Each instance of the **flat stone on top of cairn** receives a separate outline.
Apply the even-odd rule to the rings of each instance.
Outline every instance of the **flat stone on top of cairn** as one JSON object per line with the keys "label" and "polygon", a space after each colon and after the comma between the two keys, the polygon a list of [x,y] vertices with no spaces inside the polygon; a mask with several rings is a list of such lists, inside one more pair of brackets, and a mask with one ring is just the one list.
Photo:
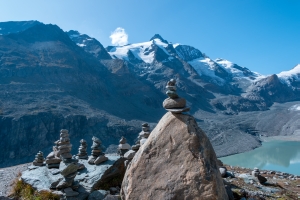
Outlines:
{"label": "flat stone on top of cairn", "polygon": [[118,153],[119,151],[120,156],[124,156],[124,155],[131,147],[127,142],[126,138],[122,136],[122,137],[119,142],[118,149]]}
{"label": "flat stone on top of cairn", "polygon": [[92,165],[95,164],[97,165],[109,159],[104,155],[106,154],[102,153],[101,147],[101,143],[100,139],[94,136],[93,135],[92,141],[93,139],[93,143],[91,149],[92,147],[92,154],[88,161],[88,163]]}
{"label": "flat stone on top of cairn", "polygon": [[43,154],[43,152],[39,151],[35,157],[34,162],[33,160],[33,165],[36,166],[43,166],[44,159]]}
{"label": "flat stone on top of cairn", "polygon": [[82,139],[80,141],[79,152],[76,157],[78,159],[88,159],[87,148],[87,144],[86,140]]}
{"label": "flat stone on top of cairn", "polygon": [[180,113],[189,111],[191,109],[188,107],[186,107],[186,100],[183,98],[179,97],[177,93],[176,92],[176,88],[175,83],[176,85],[176,80],[174,79],[169,80],[166,87],[168,89],[166,93],[169,97],[170,98],[165,99],[163,103],[163,107],[168,111],[172,112],[173,113]]}

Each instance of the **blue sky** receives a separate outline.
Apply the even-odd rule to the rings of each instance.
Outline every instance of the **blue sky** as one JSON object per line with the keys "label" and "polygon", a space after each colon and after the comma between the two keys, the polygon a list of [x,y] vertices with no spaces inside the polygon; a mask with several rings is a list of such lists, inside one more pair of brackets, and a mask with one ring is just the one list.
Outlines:
{"label": "blue sky", "polygon": [[12,0],[0,0],[0,21],[37,20],[47,24],[49,23],[56,24],[64,30],[76,30],[96,38],[105,46],[111,45],[111,34],[117,27],[122,27],[128,35],[128,42],[133,43],[147,41],[156,33],[160,34],[163,38],[171,42],[185,44],[193,46],[205,53],[212,59],[223,58],[258,72],[266,75],[288,70],[300,63],[300,0],[191,0],[187,1],[181,0],[90,0],[86,1],[74,0],[53,0],[49,1],[33,0],[28,1]]}

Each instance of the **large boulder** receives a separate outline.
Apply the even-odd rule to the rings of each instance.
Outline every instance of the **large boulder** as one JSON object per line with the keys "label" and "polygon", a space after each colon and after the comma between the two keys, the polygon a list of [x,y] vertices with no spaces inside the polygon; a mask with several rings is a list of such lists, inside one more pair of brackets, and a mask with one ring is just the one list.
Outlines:
{"label": "large boulder", "polygon": [[214,200],[218,199],[227,200],[228,198],[217,164],[217,159],[215,153],[209,140],[203,131],[198,126],[193,117],[189,115],[179,114],[173,114],[169,112],[165,114],[151,134],[146,142],[138,151],[129,165],[122,183],[121,194],[123,200],[140,199],[155,200],[159,199],[180,200],[188,199],[199,200]]}

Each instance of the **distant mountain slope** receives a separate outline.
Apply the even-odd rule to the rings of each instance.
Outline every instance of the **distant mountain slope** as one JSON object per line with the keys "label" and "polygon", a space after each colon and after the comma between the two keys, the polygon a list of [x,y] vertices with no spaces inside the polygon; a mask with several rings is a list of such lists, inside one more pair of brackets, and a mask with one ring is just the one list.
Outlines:
{"label": "distant mountain slope", "polygon": [[4,22],[0,27],[10,27],[0,37],[0,138],[0,145],[4,149],[0,154],[0,167],[31,161],[38,150],[42,150],[46,154],[50,151],[54,141],[58,139],[59,128],[69,129],[75,154],[81,137],[90,142],[92,135],[99,136],[106,147],[110,144],[118,144],[119,139],[123,134],[132,145],[144,121],[154,125],[166,111],[162,107],[162,101],[167,97],[165,94],[167,81],[172,78],[176,78],[178,94],[186,99],[191,109],[191,113],[210,138],[218,155],[222,156],[250,150],[260,145],[259,135],[292,135],[296,131],[286,131],[278,129],[278,124],[283,124],[277,116],[274,121],[263,114],[269,113],[273,116],[284,112],[287,117],[285,122],[292,125],[294,130],[298,113],[289,111],[295,101],[300,99],[298,75],[299,64],[291,71],[269,76],[264,76],[224,59],[212,59],[200,50],[188,45],[170,43],[157,33],[149,41],[121,46],[111,46],[104,48],[100,42],[90,36],[74,31],[63,32],[57,25],[46,25],[40,22],[31,21],[27,22]]}
{"label": "distant mountain slope", "polygon": [[41,24],[41,22],[35,21],[20,21],[18,22],[14,21],[10,21],[8,22],[0,22],[0,35],[6,35],[12,33],[16,33],[21,32],[35,25],[40,24]]}

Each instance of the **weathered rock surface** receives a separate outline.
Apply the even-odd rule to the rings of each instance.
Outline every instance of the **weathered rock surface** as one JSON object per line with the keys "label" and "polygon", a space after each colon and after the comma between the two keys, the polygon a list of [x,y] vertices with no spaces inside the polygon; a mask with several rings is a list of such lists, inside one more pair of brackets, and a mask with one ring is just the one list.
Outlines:
{"label": "weathered rock surface", "polygon": [[228,197],[217,165],[217,161],[215,153],[205,133],[200,129],[192,116],[180,114],[174,114],[167,112],[160,121],[149,137],[146,143],[139,149],[128,168],[124,177],[121,190],[121,195],[123,200],[136,199],[145,199],[149,200],[166,199],[174,200],[191,199],[198,200],[202,199],[209,200],[214,200],[219,199],[226,200]]}
{"label": "weathered rock surface", "polygon": [[[82,189],[76,192],[83,193],[90,193],[103,182],[107,181],[107,179],[111,178],[120,174],[124,174],[124,171],[120,171],[125,167],[122,167],[124,160],[118,156],[112,155],[108,155],[108,160],[104,163],[100,165],[89,165],[87,160],[79,160],[79,163],[85,165],[85,169],[79,170],[79,172],[76,176],[74,181],[81,185]],[[54,171],[51,169],[49,169],[45,166],[41,167],[38,167],[31,170],[27,170],[23,172],[21,178],[24,182],[29,184],[39,191],[44,190],[49,190],[51,185],[51,184],[63,179],[63,176],[59,173],[51,173]]]}

